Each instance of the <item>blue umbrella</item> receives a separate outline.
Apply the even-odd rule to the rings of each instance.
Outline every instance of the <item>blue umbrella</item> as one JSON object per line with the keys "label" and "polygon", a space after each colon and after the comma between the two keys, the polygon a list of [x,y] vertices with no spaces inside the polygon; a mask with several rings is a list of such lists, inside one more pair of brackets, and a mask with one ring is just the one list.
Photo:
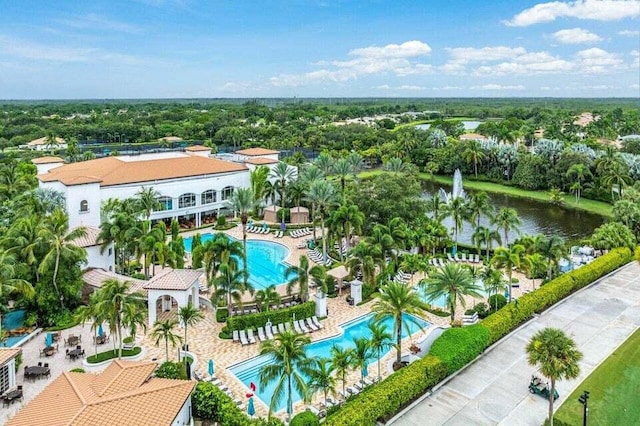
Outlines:
{"label": "blue umbrella", "polygon": [[247,412],[250,417],[253,417],[255,414],[255,409],[253,399],[251,396],[248,401]]}
{"label": "blue umbrella", "polygon": [[47,347],[51,347],[53,343],[53,338],[51,334],[52,333],[47,333],[45,340],[45,344]]}
{"label": "blue umbrella", "polygon": [[104,333],[103,327],[102,324],[100,324],[98,330],[98,335],[99,337],[103,337]]}
{"label": "blue umbrella", "polygon": [[208,372],[210,376],[213,376],[215,371],[214,365],[214,361],[211,359],[210,358],[208,365]]}

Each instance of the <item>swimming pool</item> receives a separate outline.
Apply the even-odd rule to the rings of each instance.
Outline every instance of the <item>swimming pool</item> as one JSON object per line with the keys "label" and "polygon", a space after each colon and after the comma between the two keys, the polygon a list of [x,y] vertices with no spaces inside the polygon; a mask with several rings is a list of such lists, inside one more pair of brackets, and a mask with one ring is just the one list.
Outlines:
{"label": "swimming pool", "polygon": [[[368,324],[372,319],[374,314],[369,314],[341,325],[344,334],[310,343],[306,348],[307,355],[311,358],[325,357],[330,359],[330,351],[333,344],[345,348],[354,348],[353,339],[359,337],[370,337]],[[248,389],[251,382],[255,383],[257,387],[256,395],[268,406],[276,384],[275,380],[263,388],[259,384],[259,376],[260,368],[269,363],[271,357],[263,356],[258,356],[228,368]],[[403,338],[418,332],[420,328],[425,329],[429,327],[430,323],[418,317],[412,317],[421,327],[411,322],[407,322],[409,330],[403,329],[402,334]],[[382,320],[382,325],[393,335],[393,319],[389,317]],[[286,408],[286,396],[277,407],[276,412]],[[294,389],[292,398],[294,404],[302,399]],[[370,365],[376,364],[378,360],[371,360]],[[389,350],[381,354],[381,357],[387,354]],[[405,318],[410,316],[405,314]]]}
{"label": "swimming pool", "polygon": [[[26,311],[22,309],[18,309],[7,313],[2,317],[2,330],[8,331],[17,329],[23,327],[25,318]],[[13,336],[7,337],[4,341],[0,342],[0,347],[12,347],[23,339],[28,334],[21,334]]]}
{"label": "swimming pool", "polygon": [[[281,244],[269,241],[255,240],[247,240],[248,280],[254,287],[257,290],[263,289],[271,285],[276,285],[283,284],[296,275],[291,275],[288,280],[285,273],[288,265],[284,263],[284,259],[289,255],[289,249],[285,246]],[[184,239],[185,252],[190,253],[193,239],[191,236]],[[201,241],[204,242],[214,239],[214,235],[210,233],[201,234]],[[243,259],[238,259],[239,267],[243,269]]]}

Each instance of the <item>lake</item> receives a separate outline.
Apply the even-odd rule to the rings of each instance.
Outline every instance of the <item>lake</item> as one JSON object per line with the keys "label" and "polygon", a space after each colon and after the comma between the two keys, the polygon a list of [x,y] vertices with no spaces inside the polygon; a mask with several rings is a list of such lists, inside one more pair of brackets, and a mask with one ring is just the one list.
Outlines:
{"label": "lake", "polygon": [[[547,236],[558,235],[566,241],[575,241],[590,236],[595,228],[603,224],[605,219],[599,215],[579,210],[566,209],[551,204],[523,198],[506,196],[502,194],[488,193],[497,211],[504,207],[514,208],[517,212],[522,223],[520,227],[521,236],[527,234],[532,235],[541,233]],[[472,245],[472,236],[474,232],[474,226],[465,220],[462,231],[459,230],[459,242],[465,244]],[[452,187],[434,182],[423,182],[423,189],[425,189],[425,198],[438,193],[440,188],[444,188],[449,193]],[[480,219],[481,226],[490,227],[490,221],[486,216]],[[447,217],[443,222],[448,228],[453,229],[453,221]],[[509,232],[509,241],[515,240],[519,235],[514,232]],[[468,195],[475,191],[464,188]],[[503,237],[503,231],[499,232]]]}
{"label": "lake", "polygon": [[[479,126],[479,125],[483,123],[479,121],[462,121],[465,131],[474,130]],[[426,123],[428,124],[420,124],[415,126],[416,129],[423,130],[427,130],[430,128],[430,124]]]}

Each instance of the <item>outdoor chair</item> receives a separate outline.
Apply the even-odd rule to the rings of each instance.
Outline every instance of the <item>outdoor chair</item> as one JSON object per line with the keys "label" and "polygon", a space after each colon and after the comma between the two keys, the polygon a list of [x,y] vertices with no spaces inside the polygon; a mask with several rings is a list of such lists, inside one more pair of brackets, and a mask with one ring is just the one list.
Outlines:
{"label": "outdoor chair", "polygon": [[240,330],[239,333],[239,338],[242,345],[243,346],[248,345],[249,343],[249,342],[246,335],[246,331],[244,330]]}
{"label": "outdoor chair", "polygon": [[312,331],[316,331],[320,329],[312,322],[311,318],[306,318],[308,319],[304,320],[306,324],[311,330]]}
{"label": "outdoor chair", "polygon": [[304,333],[309,333],[311,330],[308,329],[304,323],[304,320],[297,320],[299,327],[302,331]]}
{"label": "outdoor chair", "polygon": [[311,317],[311,319],[316,326],[320,329],[324,328],[324,327],[320,322],[317,317],[318,316],[315,316]]}
{"label": "outdoor chair", "polygon": [[270,340],[274,339],[274,336],[272,330],[272,326],[267,326],[269,325],[265,326],[265,334],[267,339]]}
{"label": "outdoor chair", "polygon": [[257,330],[259,339],[263,342],[267,340],[263,327],[258,327]]}
{"label": "outdoor chair", "polygon": [[298,334],[302,334],[304,333],[300,327],[298,322],[296,321],[294,321],[293,324],[294,329]]}
{"label": "outdoor chair", "polygon": [[253,329],[248,329],[247,331],[247,335],[249,343],[252,344],[256,343],[256,341],[254,335]]}

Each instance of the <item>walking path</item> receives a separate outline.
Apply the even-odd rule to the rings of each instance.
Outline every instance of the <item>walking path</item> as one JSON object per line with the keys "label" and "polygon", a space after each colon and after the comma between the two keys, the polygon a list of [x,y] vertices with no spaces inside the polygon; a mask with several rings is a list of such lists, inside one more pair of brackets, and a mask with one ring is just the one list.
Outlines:
{"label": "walking path", "polygon": [[548,404],[542,397],[528,393],[528,384],[535,369],[528,364],[524,348],[534,333],[546,327],[560,328],[573,338],[584,355],[584,359],[580,362],[581,373],[578,379],[558,382],[557,387],[560,397],[554,406],[559,407],[567,396],[602,362],[640,326],[640,265],[635,262],[572,296],[544,313],[500,342],[479,360],[429,396],[410,408],[393,421],[394,425],[424,426],[429,425],[503,425],[514,426],[525,425],[538,426],[542,424],[547,414]]}

